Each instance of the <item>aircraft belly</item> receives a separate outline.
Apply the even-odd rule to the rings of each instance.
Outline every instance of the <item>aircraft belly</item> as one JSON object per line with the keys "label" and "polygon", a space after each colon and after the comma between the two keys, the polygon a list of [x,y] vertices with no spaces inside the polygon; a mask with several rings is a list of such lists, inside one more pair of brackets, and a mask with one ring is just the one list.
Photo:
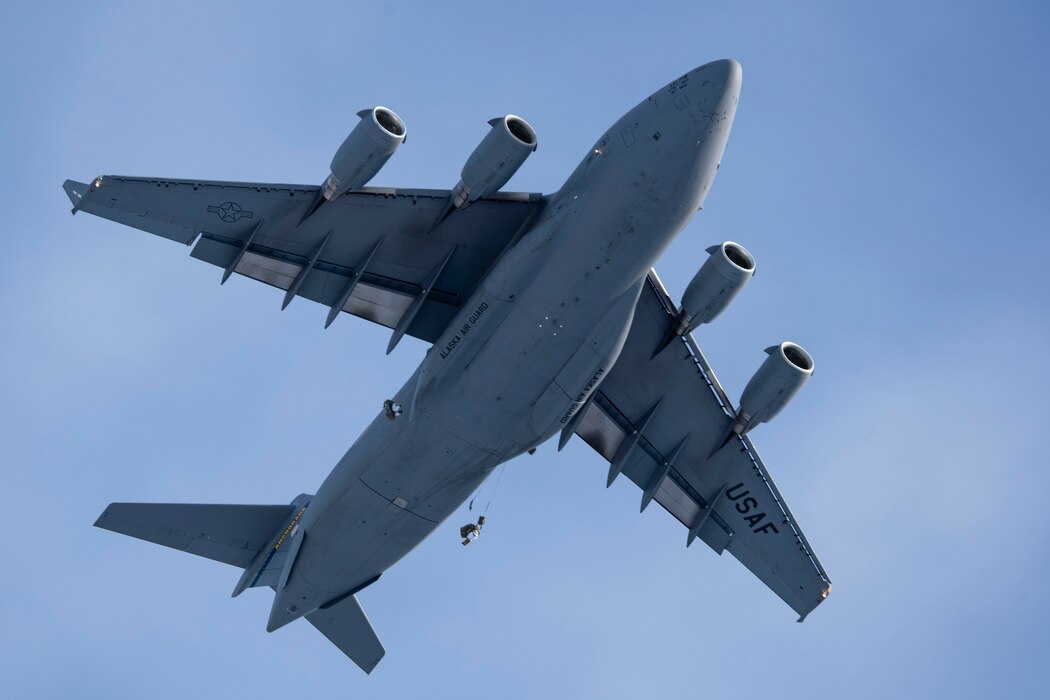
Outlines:
{"label": "aircraft belly", "polygon": [[[248,566],[233,595],[258,584],[275,589],[267,631],[322,609],[308,620],[367,672],[382,658],[383,648],[353,596],[407,554],[463,504],[496,466],[563,430],[566,439],[621,355],[648,270],[701,206],[718,169],[736,110],[741,68],[732,61],[720,61],[700,67],[649,96],[604,133],[557,192],[547,195],[496,194],[467,212],[461,197],[471,178],[465,175],[456,192],[363,188],[337,205],[325,204],[316,187],[205,182],[199,194],[197,182],[110,177],[112,195],[94,195],[103,184],[64,183],[76,211],[81,210],[183,242],[192,242],[194,231],[208,229],[193,255],[225,268],[224,278],[237,271],[286,290],[285,305],[297,295],[330,305],[329,323],[344,309],[395,328],[391,349],[405,332],[435,342],[412,377],[385,405],[312,496],[302,495],[289,506],[233,507],[159,506],[166,512],[203,512],[239,543],[242,528],[260,541],[258,555],[226,552],[221,560]],[[741,540],[735,556],[804,616],[816,603],[794,589],[791,566]],[[689,525],[691,543],[723,495],[730,499],[734,488],[700,496],[676,481],[675,502],[698,513],[674,514]],[[755,454],[741,468],[768,485],[800,547],[802,566],[815,565],[827,596],[827,580]],[[686,444],[687,436],[647,481],[642,509],[654,498],[665,505],[670,468]],[[383,318],[346,306],[379,283],[397,300]],[[635,441],[659,442],[640,423],[620,456],[614,455],[610,479],[620,472]],[[350,216],[368,236],[352,241],[325,223]],[[153,535],[129,534],[166,544],[172,529],[147,521]],[[264,546],[276,524],[231,523],[236,518],[256,519],[259,512],[282,523]],[[212,206],[227,187],[241,200]],[[126,203],[111,210],[97,197],[118,198]],[[749,530],[762,536],[780,531],[770,524]],[[157,200],[149,212],[134,202]],[[365,125],[379,124],[377,108]]]}
{"label": "aircraft belly", "polygon": [[611,304],[605,315],[573,356],[557,375],[554,382],[571,400],[553,430],[559,430],[583,405],[603,380],[620,355],[630,330],[638,298],[644,281],[640,280]]}
{"label": "aircraft belly", "polygon": [[302,552],[303,581],[332,592],[363,582],[394,564],[451,514],[498,464],[542,442],[558,431],[584,404],[614,364],[625,341],[644,276],[654,260],[696,210],[721,151],[710,125],[676,135],[660,118],[665,137],[627,150],[601,152],[582,166],[562,191],[547,203],[544,216],[499,261],[432,348],[414,377],[395,396],[406,412],[394,421],[377,418],[337,467],[317,496],[319,507]]}
{"label": "aircraft belly", "polygon": [[499,461],[495,454],[450,433],[425,414],[418,412],[412,416],[411,425],[398,440],[385,451],[380,459],[369,466],[361,475],[362,482],[391,502],[396,503],[418,516],[436,524],[444,520],[476,487]]}
{"label": "aircraft belly", "polygon": [[[562,297],[578,299],[573,289],[559,290],[553,285],[538,286],[544,294],[527,294],[483,343],[467,365],[432,382],[417,404],[421,412],[450,434],[506,460],[536,445],[553,435],[598,385],[617,358],[627,335],[641,283],[637,282],[616,297],[599,304],[576,304],[572,308],[556,300]],[[555,307],[564,313],[556,317]]]}
{"label": "aircraft belly", "polygon": [[319,597],[321,603],[384,571],[410,551],[461,504],[499,461],[493,454],[448,433],[422,413],[408,410],[419,378],[418,370],[393,398],[405,407],[405,413],[391,421],[381,411],[339,462],[316,494],[301,523],[307,537],[287,586],[300,598],[299,609],[309,610],[309,598]]}
{"label": "aircraft belly", "polygon": [[323,604],[329,599],[380,574],[401,558],[432,531],[436,524],[396,506],[360,480],[342,493],[340,497],[308,531],[288,587],[302,588],[301,582],[325,594],[315,604]]}
{"label": "aircraft belly", "polygon": [[632,202],[603,196],[622,187],[624,175],[593,180],[591,189],[575,189],[559,196],[548,205],[549,215],[528,232],[500,262],[429,353],[422,366],[412,411],[424,414],[450,434],[506,460],[537,445],[558,431],[593,391],[618,357],[627,333],[642,280],[649,267],[647,260],[673,230],[673,224],[655,219],[647,209]]}

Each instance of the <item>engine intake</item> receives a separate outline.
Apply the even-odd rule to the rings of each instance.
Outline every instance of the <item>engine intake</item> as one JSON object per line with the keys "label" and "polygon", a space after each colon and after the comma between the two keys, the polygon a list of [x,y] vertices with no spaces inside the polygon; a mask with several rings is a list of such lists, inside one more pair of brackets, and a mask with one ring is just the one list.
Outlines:
{"label": "engine intake", "polygon": [[706,249],[710,256],[691,281],[683,296],[678,336],[691,332],[701,324],[713,321],[731,302],[755,273],[755,259],[745,248],[731,241]]}
{"label": "engine intake", "polygon": [[768,356],[750,380],[742,394],[736,422],[733,429],[738,434],[746,433],[757,424],[769,421],[776,416],[801,388],[813,373],[814,363],[809,353],[799,345],[791,342],[784,342],[766,349]]}
{"label": "engine intake", "polygon": [[477,200],[495,193],[504,186],[537,147],[537,138],[534,129],[523,119],[515,115],[509,114],[503,117],[490,120],[491,130],[472,153],[461,171],[461,179],[455,188],[454,205],[457,209],[465,208]]}
{"label": "engine intake", "polygon": [[331,172],[322,189],[324,199],[333,200],[353,189],[361,188],[375,176],[405,139],[406,128],[402,120],[391,110],[380,105],[369,110],[363,110],[357,114],[362,119],[344,141],[333,157],[330,168]]}

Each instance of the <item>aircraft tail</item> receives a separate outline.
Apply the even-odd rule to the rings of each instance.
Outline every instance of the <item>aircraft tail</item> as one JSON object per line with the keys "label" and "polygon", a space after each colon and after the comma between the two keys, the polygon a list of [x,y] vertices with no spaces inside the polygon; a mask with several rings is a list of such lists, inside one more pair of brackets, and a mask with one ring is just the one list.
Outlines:
{"label": "aircraft tail", "polygon": [[[243,568],[244,572],[234,589],[233,596],[237,596],[247,588],[266,586],[277,590],[290,572],[303,537],[297,525],[313,496],[303,493],[288,505],[232,505],[111,503],[93,524],[98,527]],[[304,617],[362,669],[369,674],[386,652],[355,596],[340,596]]]}

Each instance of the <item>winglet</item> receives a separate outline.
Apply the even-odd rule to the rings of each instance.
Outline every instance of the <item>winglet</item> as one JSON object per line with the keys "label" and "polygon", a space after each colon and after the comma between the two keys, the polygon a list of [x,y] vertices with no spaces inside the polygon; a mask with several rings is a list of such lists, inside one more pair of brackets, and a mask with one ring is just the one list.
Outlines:
{"label": "winglet", "polygon": [[63,184],[63,188],[68,197],[73,205],[71,213],[75,215],[80,209],[83,197],[87,195],[91,189],[90,185],[72,180],[66,180]]}

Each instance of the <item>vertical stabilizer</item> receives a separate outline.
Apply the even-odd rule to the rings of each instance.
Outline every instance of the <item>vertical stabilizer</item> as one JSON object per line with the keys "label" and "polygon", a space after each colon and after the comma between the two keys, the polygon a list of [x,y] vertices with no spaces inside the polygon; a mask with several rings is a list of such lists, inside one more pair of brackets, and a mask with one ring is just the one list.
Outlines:
{"label": "vertical stabilizer", "polygon": [[309,494],[300,494],[289,507],[287,516],[279,528],[272,532],[268,544],[246,568],[234,589],[231,597],[236,597],[247,588],[262,586],[272,586],[279,581],[284,570],[286,561],[292,556],[292,541],[297,533],[297,527],[313,496]]}

